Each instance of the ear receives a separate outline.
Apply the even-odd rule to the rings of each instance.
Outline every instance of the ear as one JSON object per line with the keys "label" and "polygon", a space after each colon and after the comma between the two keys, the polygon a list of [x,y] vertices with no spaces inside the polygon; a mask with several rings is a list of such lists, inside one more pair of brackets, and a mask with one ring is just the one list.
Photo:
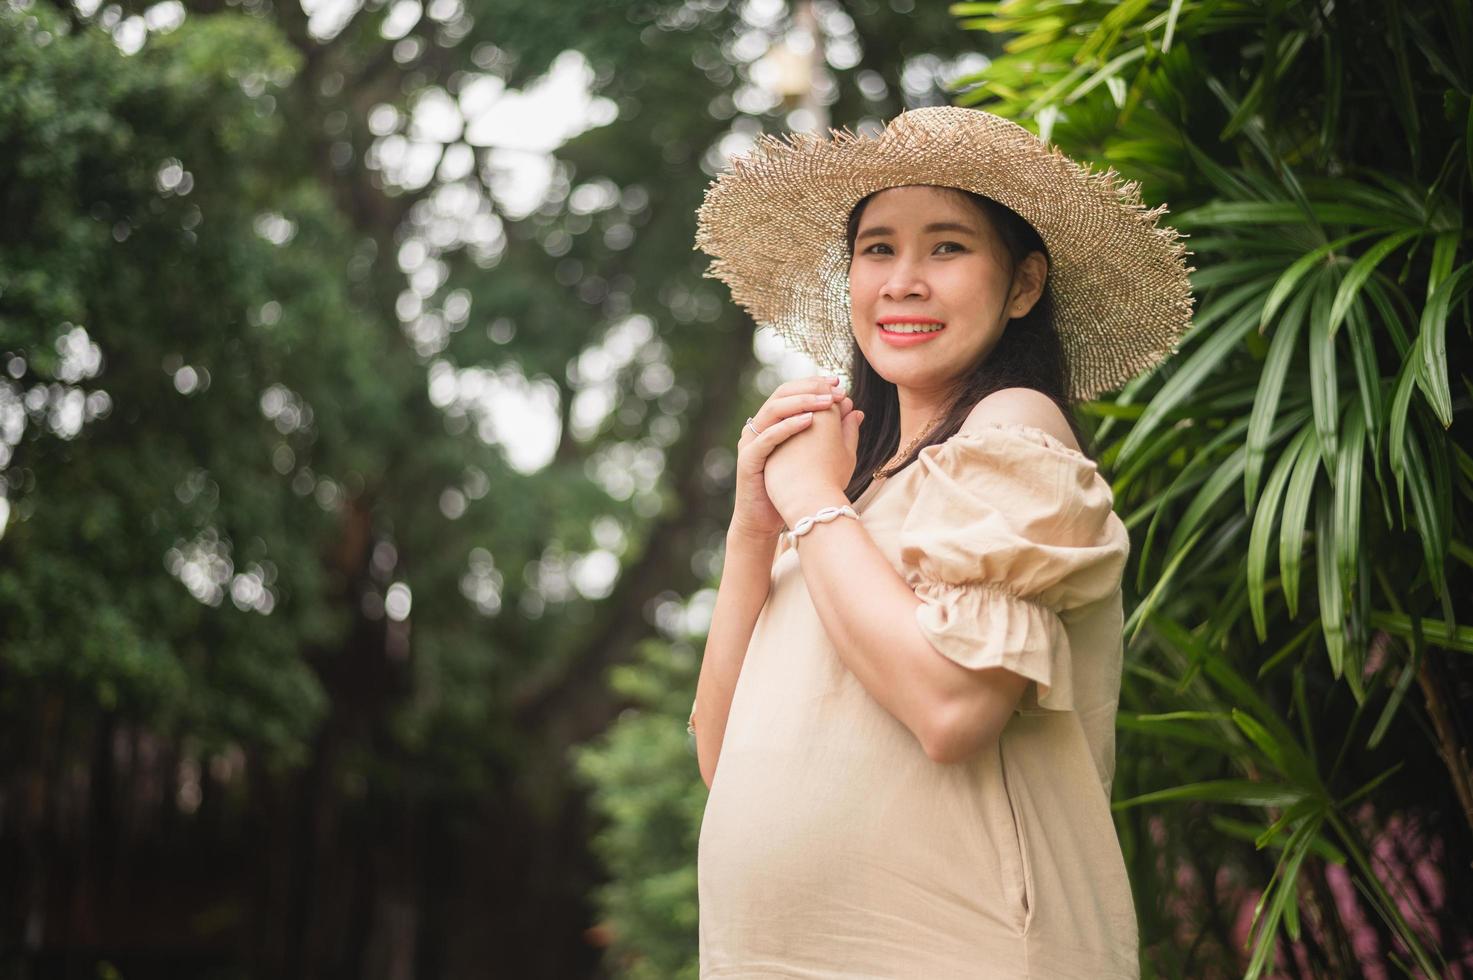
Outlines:
{"label": "ear", "polygon": [[1044,291],[1048,270],[1048,262],[1042,252],[1035,251],[1030,253],[1015,266],[1012,289],[1009,296],[1007,314],[1011,319],[1025,316],[1036,304]]}

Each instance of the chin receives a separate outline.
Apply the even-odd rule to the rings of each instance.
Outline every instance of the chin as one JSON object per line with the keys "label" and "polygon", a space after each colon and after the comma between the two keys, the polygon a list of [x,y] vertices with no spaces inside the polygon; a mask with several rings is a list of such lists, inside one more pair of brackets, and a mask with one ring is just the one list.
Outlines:
{"label": "chin", "polygon": [[928,360],[925,364],[911,363],[900,365],[888,361],[882,357],[878,362],[870,361],[876,373],[887,382],[904,388],[925,388],[934,385],[940,376],[945,373],[943,359]]}
{"label": "chin", "polygon": [[860,353],[882,379],[890,383],[912,387],[934,381],[934,376],[945,372],[946,366],[954,360],[953,356],[937,345],[939,340],[926,345],[926,350],[894,348],[876,336],[867,344],[859,344]]}

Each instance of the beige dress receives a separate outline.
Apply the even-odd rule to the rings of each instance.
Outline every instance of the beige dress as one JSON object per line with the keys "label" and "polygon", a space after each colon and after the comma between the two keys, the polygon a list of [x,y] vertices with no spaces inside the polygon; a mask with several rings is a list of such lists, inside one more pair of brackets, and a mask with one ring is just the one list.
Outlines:
{"label": "beige dress", "polygon": [[1137,927],[1132,897],[1109,805],[1122,652],[1121,578],[1130,543],[1107,482],[1090,459],[1038,428],[984,423],[975,411],[958,433],[888,480],[875,481],[853,505],[877,546],[923,601],[915,620],[938,652],[968,667],[1004,666],[1032,680],[999,741],[959,764],[934,763],[908,729],[871,698],[833,648],[814,609],[794,548],[782,542],[773,561],[771,589],[742,666],[700,832],[698,851],[700,977],[899,978],[1137,978]]}

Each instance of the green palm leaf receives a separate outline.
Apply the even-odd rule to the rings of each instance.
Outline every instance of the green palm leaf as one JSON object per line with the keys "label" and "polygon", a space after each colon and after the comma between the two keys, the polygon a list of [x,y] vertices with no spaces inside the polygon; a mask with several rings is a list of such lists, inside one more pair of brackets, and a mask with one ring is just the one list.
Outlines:
{"label": "green palm leaf", "polygon": [[1251,411],[1247,435],[1247,463],[1245,467],[1244,501],[1247,508],[1251,508],[1257,493],[1257,485],[1278,408],[1282,387],[1294,353],[1299,333],[1305,321],[1305,313],[1314,290],[1312,281],[1309,287],[1299,291],[1280,319],[1270,344]]}
{"label": "green palm leaf", "polygon": [[1309,369],[1310,387],[1315,423],[1324,458],[1329,461],[1337,452],[1339,410],[1338,405],[1339,381],[1336,362],[1336,350],[1331,327],[1331,314],[1330,305],[1335,273],[1332,271],[1318,281],[1311,304],[1309,342]]}
{"label": "green palm leaf", "polygon": [[1247,577],[1250,607],[1256,635],[1261,643],[1267,639],[1267,624],[1264,606],[1265,596],[1265,578],[1269,545],[1276,522],[1280,502],[1292,471],[1311,435],[1311,429],[1302,427],[1279,458],[1265,486],[1263,496],[1257,503],[1247,556]]}
{"label": "green palm leaf", "polygon": [[1303,792],[1291,786],[1244,780],[1217,780],[1183,785],[1147,793],[1114,803],[1112,809],[1118,811],[1153,803],[1195,801],[1227,803],[1248,806],[1288,806],[1303,799]]}
{"label": "green palm leaf", "polygon": [[1276,945],[1276,932],[1279,921],[1297,893],[1298,877],[1301,865],[1322,825],[1322,819],[1306,819],[1295,831],[1280,858],[1269,887],[1264,893],[1255,912],[1255,920],[1267,901],[1267,911],[1257,932],[1253,954],[1243,980],[1257,980],[1268,964],[1268,959]]}
{"label": "green palm leaf", "polygon": [[1305,276],[1329,257],[1353,242],[1373,234],[1375,230],[1365,230],[1326,242],[1293,262],[1279,278],[1265,303],[1260,323],[1260,332],[1262,332],[1284,301],[1295,292],[1295,288]]}
{"label": "green palm leaf", "polygon": [[1445,428],[1452,425],[1452,405],[1449,385],[1446,340],[1446,328],[1451,308],[1462,300],[1473,286],[1473,262],[1462,266],[1432,288],[1421,318],[1419,336],[1422,357],[1417,363],[1417,379],[1438,419]]}
{"label": "green palm leaf", "polygon": [[[1427,573],[1437,594],[1447,600],[1446,562],[1449,551],[1449,529],[1441,501],[1448,497],[1445,487],[1447,482],[1445,469],[1439,468],[1425,457],[1419,439],[1411,438],[1406,441],[1406,475],[1418,532],[1422,544]],[[1447,609],[1448,619],[1452,619],[1450,605]]]}
{"label": "green palm leaf", "polygon": [[1300,563],[1305,527],[1314,481],[1319,468],[1321,452],[1317,436],[1312,428],[1307,428],[1308,437],[1301,447],[1285,494],[1284,513],[1281,525],[1279,558],[1284,595],[1290,617],[1297,618]]}
{"label": "green palm leaf", "polygon": [[1329,314],[1329,332],[1332,337],[1338,330],[1361,288],[1375,270],[1391,253],[1420,234],[1419,230],[1409,229],[1393,233],[1375,244],[1353,263],[1339,287]]}
{"label": "green palm leaf", "polygon": [[1315,500],[1315,529],[1316,577],[1322,630],[1333,675],[1336,679],[1344,677],[1359,700],[1363,699],[1360,678],[1345,671],[1344,591],[1336,560],[1337,548],[1334,532],[1332,499],[1322,494]]}
{"label": "green palm leaf", "polygon": [[1333,533],[1336,544],[1336,565],[1343,590],[1347,594],[1354,583],[1360,550],[1362,503],[1361,498],[1364,446],[1366,431],[1363,412],[1359,403],[1352,403],[1346,410],[1344,422],[1344,437],[1341,442],[1336,463],[1337,473],[1334,489]]}
{"label": "green palm leaf", "polygon": [[1376,352],[1364,304],[1356,303],[1350,308],[1346,331],[1352,355],[1361,407],[1361,413],[1372,447],[1371,456],[1379,478],[1383,407],[1382,383]]}
{"label": "green palm leaf", "polygon": [[[1167,415],[1198,388],[1236,348],[1243,336],[1257,325],[1257,305],[1245,303],[1223,326],[1214,332],[1185,359],[1180,368],[1163,386],[1121,446],[1117,458],[1121,462],[1127,461],[1142,448],[1146,440],[1165,419]],[[1260,280],[1243,287],[1245,292],[1267,288],[1268,280]]]}

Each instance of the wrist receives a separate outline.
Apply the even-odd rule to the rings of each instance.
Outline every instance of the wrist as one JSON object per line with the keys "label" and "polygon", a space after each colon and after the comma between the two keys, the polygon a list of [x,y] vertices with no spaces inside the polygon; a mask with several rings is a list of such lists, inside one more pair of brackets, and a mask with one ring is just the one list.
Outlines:
{"label": "wrist", "polygon": [[781,531],[767,532],[746,529],[733,524],[729,526],[726,535],[726,550],[728,554],[749,552],[756,553],[771,552],[779,538]]}
{"label": "wrist", "polygon": [[813,516],[822,509],[828,507],[841,508],[851,504],[847,496],[841,488],[814,488],[795,497],[788,514],[784,515],[788,528],[792,529],[801,518]]}
{"label": "wrist", "polygon": [[[798,542],[818,531],[820,525],[839,522],[858,521],[859,515],[848,501],[820,506],[812,512],[797,519],[791,530],[784,533],[784,538],[795,547]],[[823,532],[818,533],[823,537]]]}

